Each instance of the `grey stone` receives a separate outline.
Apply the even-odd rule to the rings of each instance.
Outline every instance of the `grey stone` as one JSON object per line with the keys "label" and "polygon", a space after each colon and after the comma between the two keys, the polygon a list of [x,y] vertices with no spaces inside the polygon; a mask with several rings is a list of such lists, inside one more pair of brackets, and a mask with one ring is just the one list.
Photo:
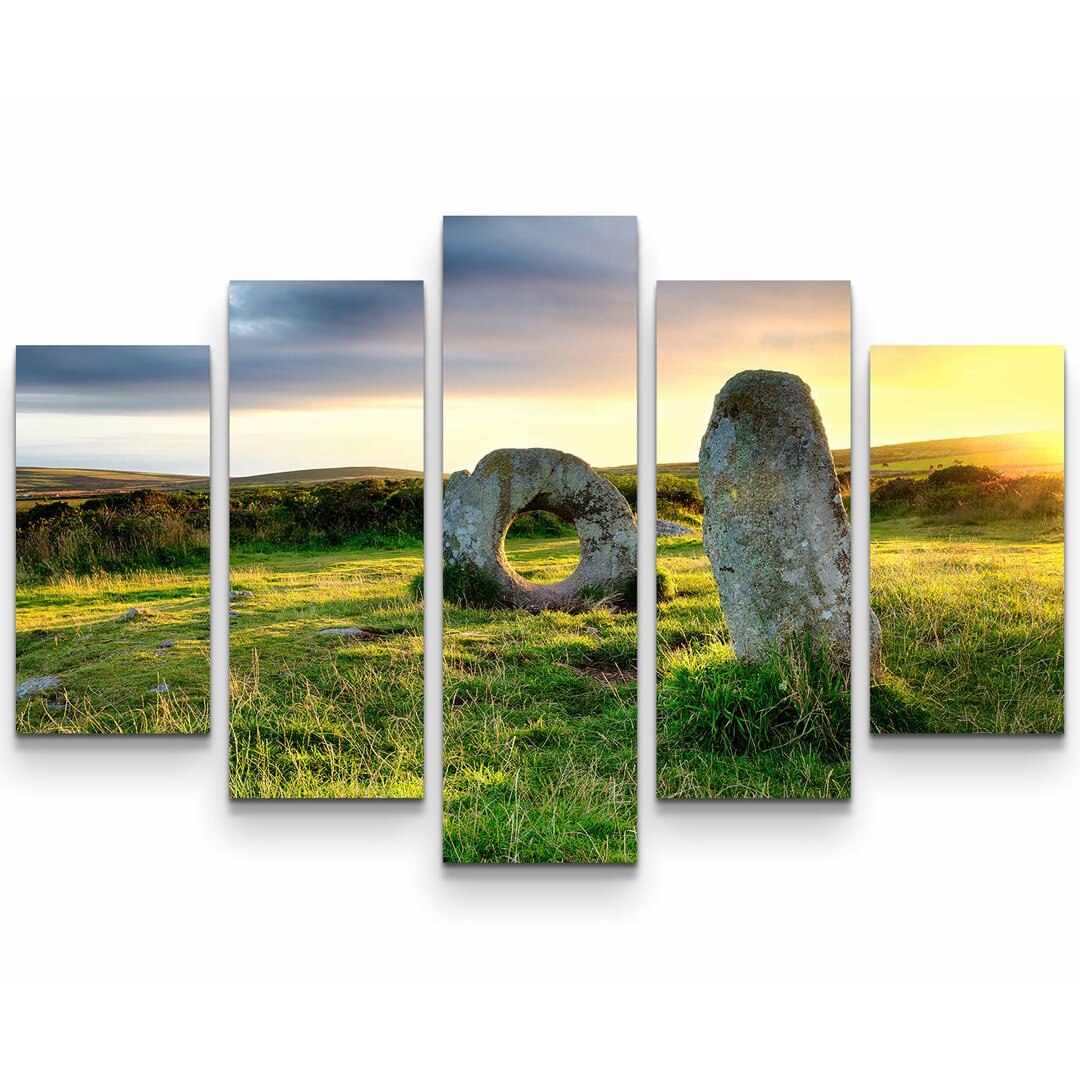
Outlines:
{"label": "grey stone", "polygon": [[[446,564],[478,571],[493,581],[504,604],[534,610],[575,604],[587,588],[614,592],[635,577],[637,562],[637,530],[634,516],[622,493],[579,458],[552,448],[500,449],[486,455],[471,474],[465,470],[453,474],[446,484],[443,506],[443,553]],[[548,511],[575,527],[580,541],[580,562],[564,581],[541,584],[528,582],[509,565],[504,548],[505,533],[517,515],[530,511]]]}
{"label": "grey stone", "polygon": [[238,590],[234,590],[230,591],[229,596],[230,600],[245,599],[253,598],[254,595],[252,591],[245,589]]}
{"label": "grey stone", "polygon": [[176,646],[176,642],[173,640],[164,640],[159,643],[158,648],[163,649],[170,649]]}
{"label": "grey stone", "polygon": [[171,688],[166,682],[161,682],[150,690],[151,693],[167,693],[171,692]]}
{"label": "grey stone", "polygon": [[349,627],[329,628],[318,631],[319,636],[330,636],[353,637],[364,636],[364,632],[361,628],[354,626]]}
{"label": "grey stone", "polygon": [[118,618],[121,620],[130,620],[145,617],[149,615],[150,611],[143,607],[133,606],[125,612]]}
{"label": "grey stone", "polygon": [[695,535],[694,530],[684,525],[662,519],[657,519],[656,524],[656,535],[659,537],[678,537],[691,536]]}
{"label": "grey stone", "polygon": [[[735,374],[717,394],[699,456],[699,486],[704,503],[703,544],[710,561],[735,653],[752,663],[769,659],[786,638],[807,638],[839,667],[849,666],[851,606],[850,529],[824,427],[807,383],[791,373],[751,370]],[[880,631],[871,666],[880,667]]]}
{"label": "grey stone", "polygon": [[16,700],[22,700],[30,696],[58,688],[61,680],[56,676],[43,676],[26,680],[16,686],[15,691]]}

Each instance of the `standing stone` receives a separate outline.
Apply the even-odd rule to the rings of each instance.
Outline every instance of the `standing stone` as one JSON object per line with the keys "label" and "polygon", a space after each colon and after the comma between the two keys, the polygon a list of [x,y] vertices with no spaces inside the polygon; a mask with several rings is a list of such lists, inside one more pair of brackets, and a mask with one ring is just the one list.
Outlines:
{"label": "standing stone", "polygon": [[[807,384],[791,373],[749,369],[732,377],[717,395],[699,453],[699,487],[704,504],[703,541],[713,572],[736,656],[751,662],[768,661],[785,639],[806,637],[843,669],[850,665],[851,605],[850,528],[823,424]],[[880,668],[880,627],[871,644],[871,670]]]}
{"label": "standing stone", "polygon": [[[578,457],[551,448],[499,449],[486,455],[471,474],[465,470],[453,474],[446,483],[443,506],[443,551],[445,563],[481,573],[493,583],[503,604],[534,610],[573,604],[588,590],[619,591],[635,580],[637,565],[637,523],[627,501],[614,485]],[[515,517],[530,511],[548,511],[574,527],[580,540],[580,563],[567,579],[553,583],[528,582],[511,567],[505,556],[504,538]]]}

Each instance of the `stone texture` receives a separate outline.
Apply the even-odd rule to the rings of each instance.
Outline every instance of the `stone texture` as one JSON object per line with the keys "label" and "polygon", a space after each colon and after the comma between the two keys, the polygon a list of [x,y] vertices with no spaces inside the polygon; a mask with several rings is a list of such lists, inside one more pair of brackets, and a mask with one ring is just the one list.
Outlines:
{"label": "stone texture", "polygon": [[695,535],[693,529],[682,524],[661,519],[657,519],[656,524],[656,533],[657,537],[682,537]]}
{"label": "stone texture", "polygon": [[[443,507],[443,551],[445,563],[479,571],[496,583],[502,602],[534,611],[576,603],[585,589],[616,590],[635,576],[637,561],[637,527],[632,511],[619,491],[578,457],[552,449],[500,449],[486,455],[471,474],[466,471],[454,473],[446,484]],[[575,527],[580,541],[580,562],[571,575],[559,583],[541,584],[529,582],[510,567],[503,548],[506,531],[517,516],[528,511],[549,511]]]}
{"label": "stone texture", "polygon": [[[736,655],[753,663],[769,659],[785,637],[808,637],[824,649],[839,667],[849,666],[851,605],[850,529],[824,427],[807,384],[791,373],[752,370],[733,375],[715,398],[711,417],[700,447],[699,486],[704,504],[703,537]],[[880,667],[880,629],[871,666]]]}
{"label": "stone texture", "polygon": [[60,686],[60,678],[55,676],[43,676],[23,681],[16,686],[15,691],[16,700],[20,700],[33,695],[55,689]]}

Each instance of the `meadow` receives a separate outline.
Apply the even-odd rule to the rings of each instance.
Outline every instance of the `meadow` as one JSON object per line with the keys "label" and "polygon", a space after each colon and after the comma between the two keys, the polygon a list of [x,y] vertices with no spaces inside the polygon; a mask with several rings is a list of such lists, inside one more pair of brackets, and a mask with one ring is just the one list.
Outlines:
{"label": "meadow", "polygon": [[16,725],[19,732],[58,734],[197,734],[209,731],[209,506],[207,493],[142,489],[78,499],[51,499],[29,507],[21,506],[16,513],[16,682],[25,695],[16,701]]}
{"label": "meadow", "polygon": [[16,682],[54,677],[58,685],[44,693],[33,694],[16,703],[16,730],[26,733],[139,734],[197,734],[209,731],[209,568],[177,571],[138,571],[77,576],[67,574],[50,581],[16,585]]}
{"label": "meadow", "polygon": [[[444,671],[443,768],[444,860],[451,862],[632,862],[636,861],[637,687],[637,617],[633,612],[611,610],[601,601],[578,612],[547,611],[540,614],[449,602],[444,603]],[[577,537],[564,535],[535,539],[507,539],[507,557],[522,577],[536,582],[561,580],[572,572],[579,558]]]}
{"label": "meadow", "polygon": [[[379,549],[347,545],[320,551],[233,551],[231,555],[230,646],[230,794],[236,798],[420,798],[423,794],[423,604],[409,595],[408,583],[423,567],[420,542],[401,541],[399,546]],[[351,630],[349,635],[323,634],[320,630]]]}
{"label": "meadow", "polygon": [[871,690],[871,727],[880,733],[977,733],[1020,734],[1057,733],[1064,729],[1064,585],[1063,474],[1005,475],[984,465],[957,464],[876,484],[871,493],[871,603],[881,622],[886,673]]}

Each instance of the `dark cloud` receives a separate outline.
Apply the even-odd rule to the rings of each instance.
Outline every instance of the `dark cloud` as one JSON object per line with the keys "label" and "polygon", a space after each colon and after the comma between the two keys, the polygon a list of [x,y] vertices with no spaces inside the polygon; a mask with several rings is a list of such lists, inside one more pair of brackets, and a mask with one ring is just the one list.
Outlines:
{"label": "dark cloud", "polygon": [[210,387],[209,346],[18,346],[16,350],[16,410],[23,413],[38,412],[131,415],[189,413],[209,410]]}
{"label": "dark cloud", "polygon": [[638,268],[636,219],[632,217],[448,217],[444,219],[443,337],[446,391],[450,394],[484,394],[559,393],[564,386],[620,392],[633,391],[636,363]]}
{"label": "dark cloud", "polygon": [[325,281],[311,282],[232,282],[230,289],[230,408],[235,409],[276,408],[306,409],[359,404],[374,398],[414,397],[422,393],[423,341],[423,283],[416,281],[378,282]]}

